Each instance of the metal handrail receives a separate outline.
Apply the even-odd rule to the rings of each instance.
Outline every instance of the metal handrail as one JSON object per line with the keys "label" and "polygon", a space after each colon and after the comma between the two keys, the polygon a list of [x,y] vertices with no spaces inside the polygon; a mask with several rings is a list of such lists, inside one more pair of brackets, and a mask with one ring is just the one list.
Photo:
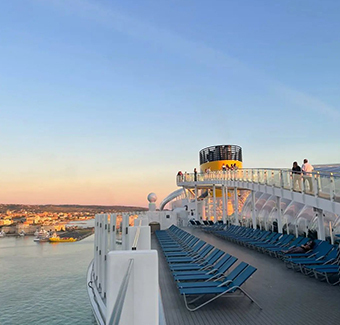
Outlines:
{"label": "metal handrail", "polygon": [[132,246],[132,250],[137,250],[137,247],[140,234],[142,221],[140,219],[139,224],[139,225],[136,232]]}
{"label": "metal handrail", "polygon": [[[197,173],[196,175],[193,173],[186,173],[182,176],[177,176],[177,185],[184,182],[203,182],[216,180],[223,181],[221,180],[230,181],[244,181],[254,183],[273,185],[268,183],[282,180],[282,175],[287,174],[291,176],[295,173],[290,169],[236,169],[238,170],[218,171],[212,171],[208,173]],[[301,176],[308,176],[317,179],[321,177],[325,177],[333,181],[340,181],[340,174],[330,172],[330,173],[319,171],[312,171],[314,172],[309,172],[305,175],[301,171]],[[274,176],[274,171],[279,178],[275,181]],[[275,186],[279,186],[276,183]]]}
{"label": "metal handrail", "polygon": [[117,297],[116,301],[109,320],[108,325],[119,325],[121,315],[124,304],[126,294],[129,282],[130,275],[131,273],[134,260],[130,258],[128,267],[125,275],[122,281]]}

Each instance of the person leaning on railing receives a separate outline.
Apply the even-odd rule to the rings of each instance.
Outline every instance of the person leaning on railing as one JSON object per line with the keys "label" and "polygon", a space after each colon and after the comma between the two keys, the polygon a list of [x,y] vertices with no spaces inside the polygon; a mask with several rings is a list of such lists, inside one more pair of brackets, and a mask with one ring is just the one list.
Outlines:
{"label": "person leaning on railing", "polygon": [[301,191],[301,168],[296,161],[294,162],[293,163],[292,171],[293,179],[293,189],[296,191]]}
{"label": "person leaning on railing", "polygon": [[308,161],[308,159],[304,159],[302,167],[303,178],[304,180],[304,185],[306,186],[307,181],[309,184],[309,190],[312,191],[313,191],[313,187],[312,176],[311,172],[315,169],[313,167]]}

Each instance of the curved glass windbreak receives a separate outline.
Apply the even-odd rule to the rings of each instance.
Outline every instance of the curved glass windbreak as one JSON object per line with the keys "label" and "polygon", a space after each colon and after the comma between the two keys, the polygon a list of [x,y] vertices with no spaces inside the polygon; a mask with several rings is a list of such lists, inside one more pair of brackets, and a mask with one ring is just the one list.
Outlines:
{"label": "curved glass windbreak", "polygon": [[[275,203],[275,206],[270,212],[268,216],[266,222],[270,225],[266,227],[269,229],[272,229],[276,231],[278,231],[278,227],[277,229],[278,223],[278,209]],[[284,211],[291,202],[291,200],[281,198],[281,203],[280,207],[281,211]]]}
{"label": "curved glass windbreak", "polygon": [[269,216],[271,212],[276,206],[276,200],[275,196],[270,196],[265,203],[260,211],[259,210],[258,217],[259,223],[263,224],[265,227],[266,229],[267,227],[267,221]]}

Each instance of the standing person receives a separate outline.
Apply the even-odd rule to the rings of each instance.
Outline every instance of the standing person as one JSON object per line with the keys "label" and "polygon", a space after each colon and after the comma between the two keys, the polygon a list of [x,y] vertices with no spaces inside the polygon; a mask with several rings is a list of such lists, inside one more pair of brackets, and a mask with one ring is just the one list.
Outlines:
{"label": "standing person", "polygon": [[[300,191],[301,193],[301,168],[296,161],[294,162],[293,163],[292,171],[293,181],[293,190],[296,191]],[[296,185],[297,183],[297,187]]]}
{"label": "standing person", "polygon": [[196,183],[197,179],[197,171],[195,167],[194,169],[194,180]]}
{"label": "standing person", "polygon": [[306,182],[310,183],[309,184],[309,191],[312,192],[313,190],[312,174],[311,173],[314,169],[312,165],[308,162],[308,159],[304,159],[303,162],[303,164],[301,168],[302,170],[304,182],[304,186],[306,187]]}
{"label": "standing person", "polygon": [[225,172],[226,172],[226,167],[224,163],[223,163],[222,167],[222,171]]}

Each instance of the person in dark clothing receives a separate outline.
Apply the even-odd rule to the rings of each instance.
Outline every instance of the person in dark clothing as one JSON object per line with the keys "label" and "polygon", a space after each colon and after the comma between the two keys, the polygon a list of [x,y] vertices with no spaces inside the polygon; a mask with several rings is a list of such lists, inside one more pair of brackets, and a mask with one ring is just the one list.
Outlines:
{"label": "person in dark clothing", "polygon": [[301,168],[296,161],[294,162],[293,163],[292,171],[293,181],[293,190],[296,191],[300,191],[301,193]]}
{"label": "person in dark clothing", "polygon": [[194,180],[196,183],[197,179],[197,171],[195,167],[194,169]]}
{"label": "person in dark clothing", "polygon": [[286,254],[305,253],[306,253],[311,250],[314,246],[314,242],[313,241],[309,241],[304,245],[300,245],[302,246],[292,248],[286,251],[283,252]]}

